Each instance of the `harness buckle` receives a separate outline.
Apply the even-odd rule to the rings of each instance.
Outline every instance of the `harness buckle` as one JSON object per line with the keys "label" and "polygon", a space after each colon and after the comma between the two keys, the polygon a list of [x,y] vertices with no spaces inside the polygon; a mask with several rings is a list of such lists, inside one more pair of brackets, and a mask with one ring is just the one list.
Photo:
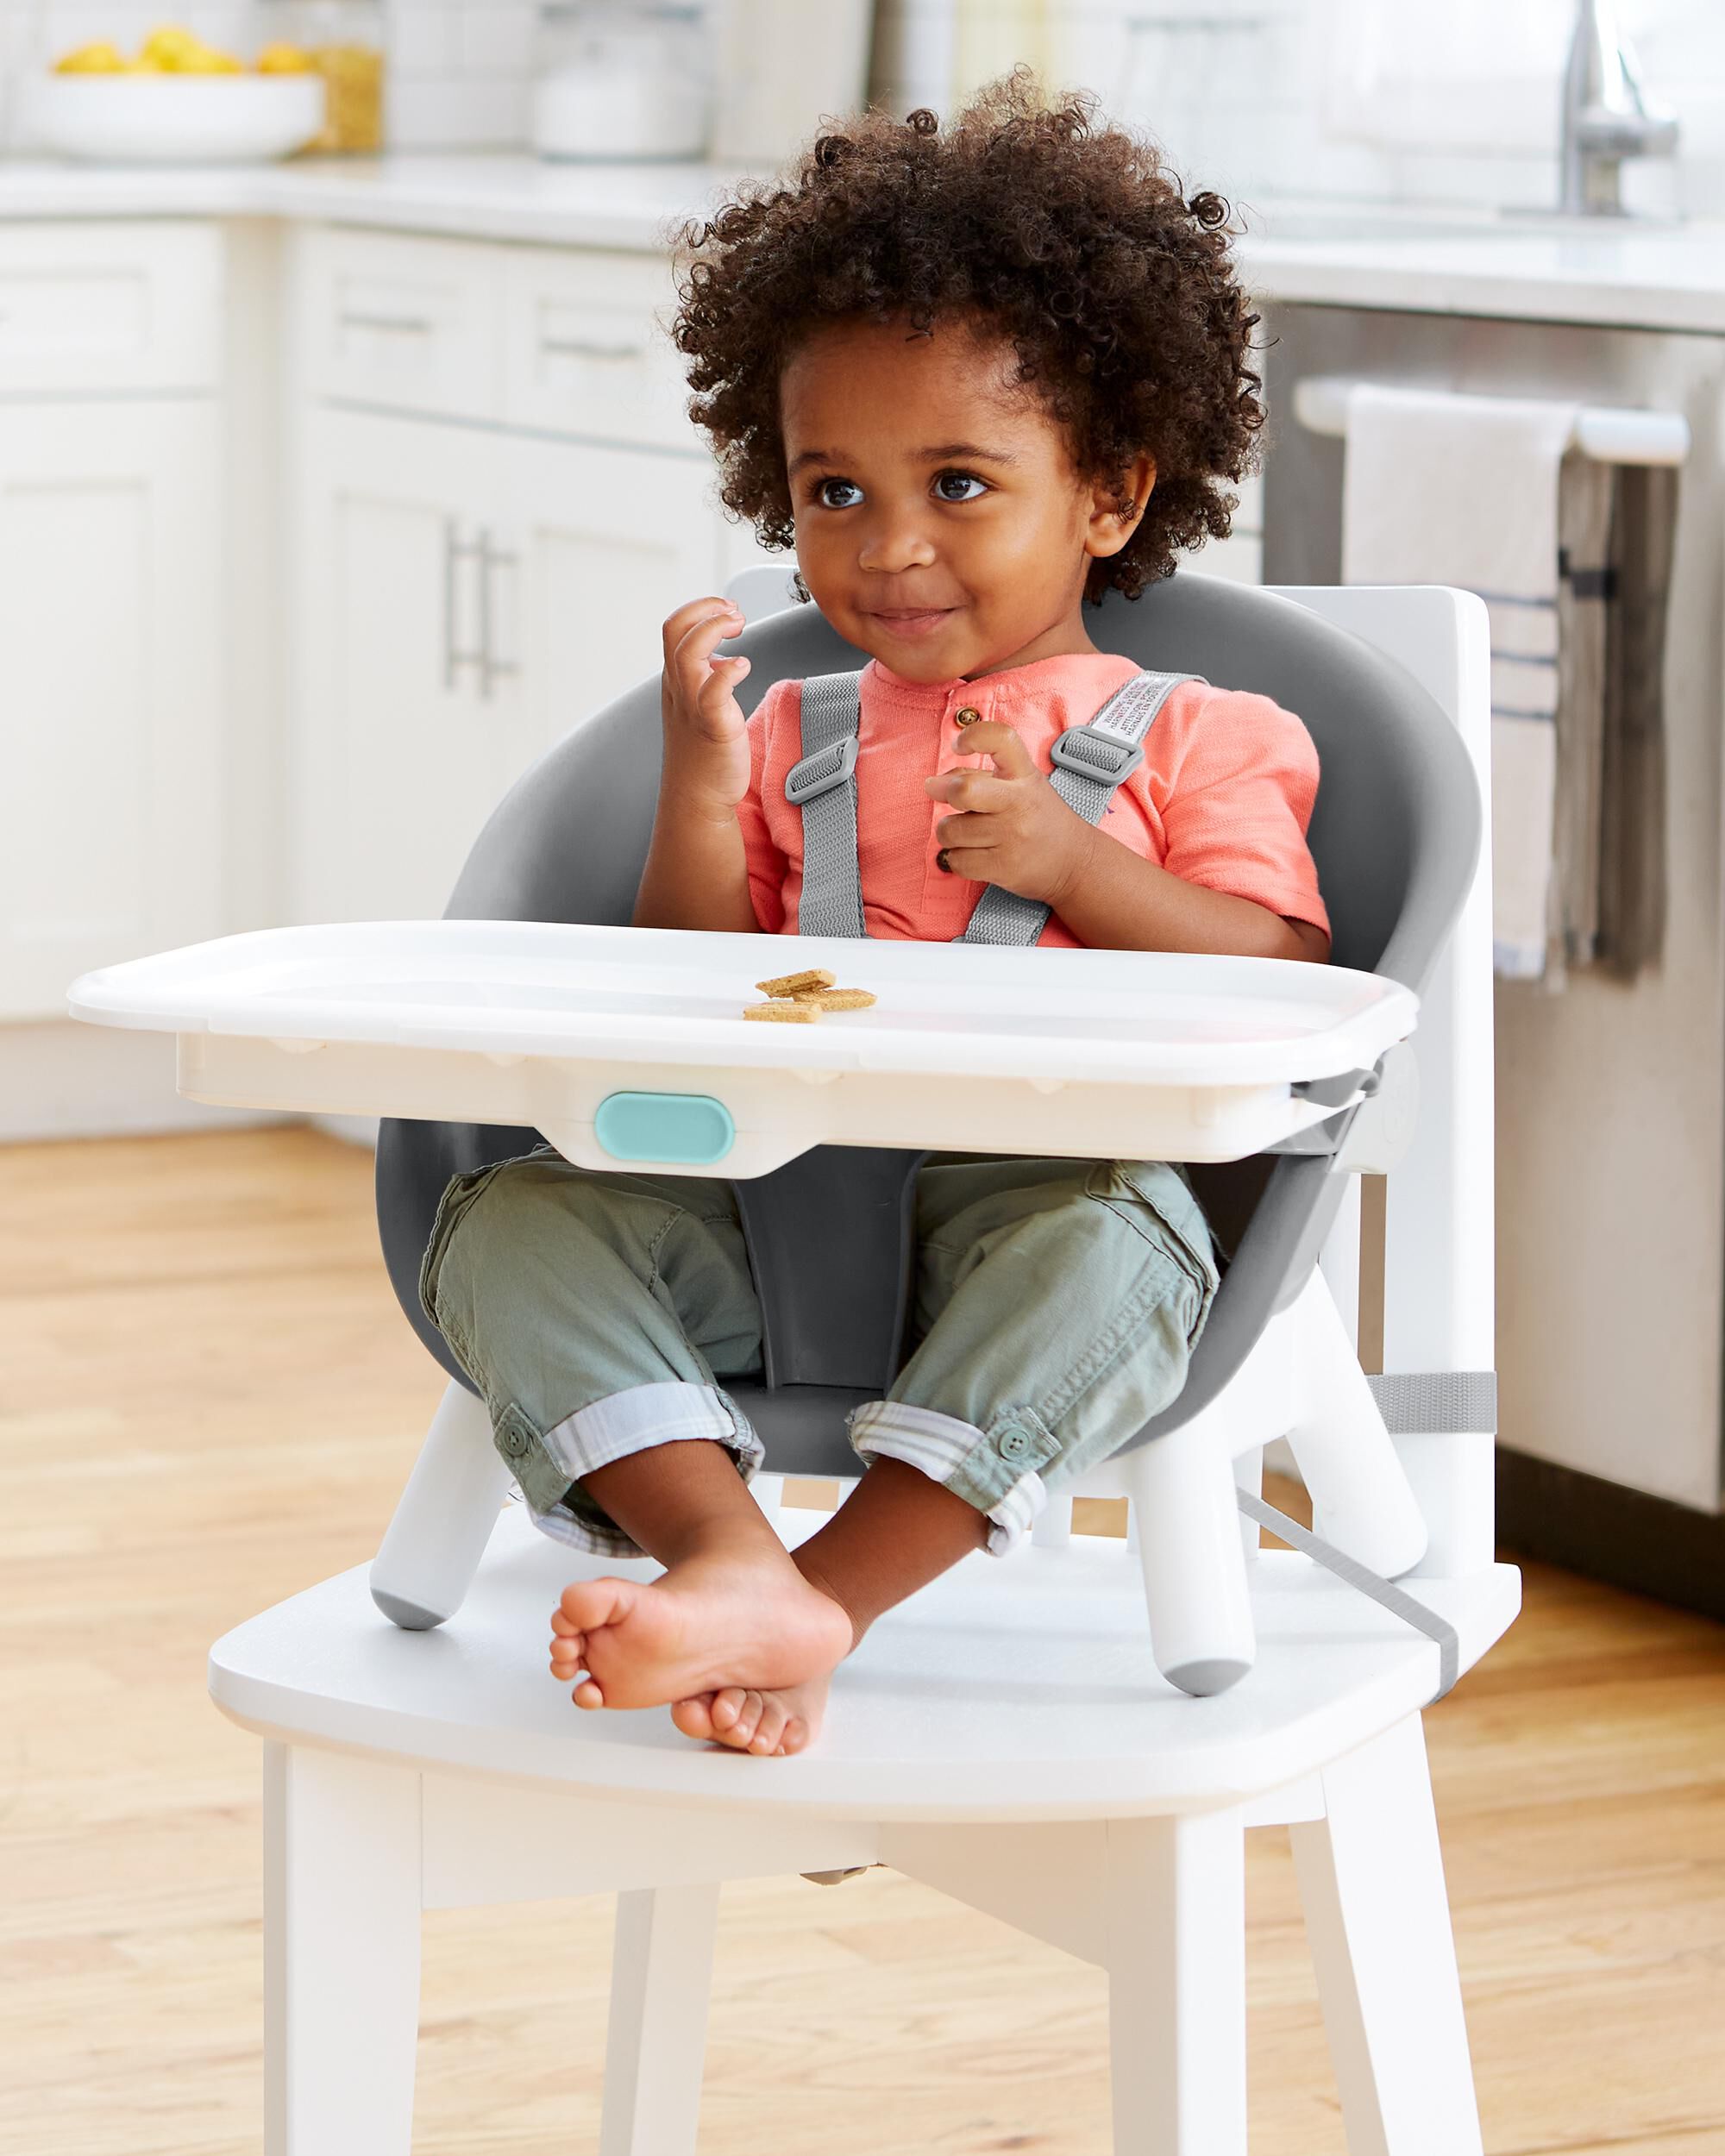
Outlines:
{"label": "harness buckle", "polygon": [[1072,771],[1077,775],[1116,785],[1145,761],[1145,751],[1141,743],[1128,743],[1091,724],[1066,729],[1051,744],[1051,759],[1055,765]]}
{"label": "harness buckle", "polygon": [[800,806],[830,792],[848,781],[855,770],[860,740],[856,733],[801,758],[787,773],[784,787],[785,798],[791,805]]}

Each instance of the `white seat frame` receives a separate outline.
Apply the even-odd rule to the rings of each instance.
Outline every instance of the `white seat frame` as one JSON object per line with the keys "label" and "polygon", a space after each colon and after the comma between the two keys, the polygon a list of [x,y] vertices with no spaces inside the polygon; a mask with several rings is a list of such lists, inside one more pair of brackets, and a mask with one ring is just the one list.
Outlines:
{"label": "white seat frame", "polygon": [[[1409,1632],[1389,1663],[1340,1666],[1341,1647],[1313,1643],[1300,1670],[1336,1659],[1320,1714],[1289,1715],[1243,1767],[1207,1720],[1164,1745],[1128,1800],[1082,1786],[1014,1804],[1010,1790],[958,1817],[949,1797],[850,1806],[761,1780],[758,1802],[733,1778],[717,1802],[665,1784],[657,1752],[563,1774],[582,1794],[580,1846],[550,1883],[518,1853],[568,1816],[568,1791],[461,1760],[311,1683],[241,1670],[248,1639],[325,1590],[313,1590],[230,1634],[211,1654],[211,1690],[223,1710],[265,1737],[267,2156],[406,2156],[411,2146],[421,1909],[543,1894],[619,1896],[601,2156],[693,2156],[717,1890],[724,1879],[888,1864],[1107,1969],[1116,2151],[1126,2156],[1245,2156],[1243,1841],[1247,1826],[1289,1823],[1352,2156],[1480,2156],[1480,2135],[1420,1712],[1436,1688],[1436,1649]],[[1423,998],[1416,1041],[1423,1097],[1409,1138],[1406,1094],[1362,1112],[1343,1163],[1354,1180],[1310,1282],[1270,1323],[1229,1387],[1186,1426],[1107,1464],[1085,1489],[1130,1499],[1151,1636],[1164,1672],[1202,1656],[1254,1657],[1253,1590],[1311,1574],[1309,1558],[1264,1551],[1238,1517],[1236,1487],[1257,1488],[1264,1445],[1285,1435],[1314,1496],[1318,1532],[1457,1621],[1466,1668],[1514,1619],[1520,1576],[1493,1561],[1493,1437],[1478,1432],[1389,1436],[1357,1358],[1360,1171],[1387,1168],[1383,1356],[1385,1372],[1489,1372],[1494,1366],[1490,835],[1465,907]],[[456,1607],[482,1563],[507,1482],[481,1404],[450,1387],[371,1571],[371,1587]],[[1484,605],[1449,590],[1321,587],[1286,593],[1408,666],[1457,724],[1490,802],[1489,667]],[[1050,1506],[1033,1541],[1070,1557],[1070,1503]],[[784,1775],[784,1762],[733,1762],[743,1777]],[[513,1850],[486,1829],[506,1804]],[[1253,1683],[1286,1684],[1286,1663],[1266,1663]],[[779,1478],[756,1484],[771,1512]]]}

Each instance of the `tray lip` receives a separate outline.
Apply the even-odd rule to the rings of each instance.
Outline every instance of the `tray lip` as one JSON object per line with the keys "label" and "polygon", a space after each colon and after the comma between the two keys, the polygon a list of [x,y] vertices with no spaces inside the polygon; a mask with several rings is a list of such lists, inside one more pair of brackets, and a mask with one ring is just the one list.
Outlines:
{"label": "tray lip", "polygon": [[[876,1031],[830,1019],[818,1029],[760,1027],[737,1017],[681,1018],[637,1012],[593,1013],[579,1038],[533,1025],[503,1024],[491,1008],[465,1026],[442,1010],[421,1021],[417,1007],[320,1003],[317,993],[259,995],[258,968],[302,964],[363,936],[381,956],[479,947],[560,945],[566,958],[591,945],[595,963],[622,963],[635,938],[676,938],[681,963],[699,956],[707,969],[757,978],[826,959],[841,973],[854,947],[844,941],[572,924],[418,921],[317,924],[247,931],[86,973],[69,986],[67,1010],[88,1022],[197,1036],[385,1050],[423,1050],[491,1061],[500,1056],[560,1064],[645,1063],[768,1076],[794,1074],[1061,1080],[1064,1082],[1223,1086],[1284,1084],[1366,1067],[1415,1029],[1419,998],[1401,984],[1356,969],[1261,958],[1078,949],[1046,951],[963,946],[966,969],[1015,978],[1029,962],[1173,976],[1230,968],[1259,979],[1280,1006],[1306,1005],[1321,1021],[1313,1032],[1263,1041],[1079,1040],[1066,1035]],[[869,946],[875,978],[924,984],[938,976],[952,946],[883,938]],[[1186,993],[1214,993],[1214,981],[1193,980]]]}

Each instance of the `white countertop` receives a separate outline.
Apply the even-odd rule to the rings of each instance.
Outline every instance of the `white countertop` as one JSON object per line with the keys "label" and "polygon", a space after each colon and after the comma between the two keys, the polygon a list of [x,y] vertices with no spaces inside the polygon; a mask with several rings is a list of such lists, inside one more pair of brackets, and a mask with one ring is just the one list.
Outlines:
{"label": "white countertop", "polygon": [[[1606,225],[1458,208],[1406,209],[1309,199],[1254,204],[1237,251],[1256,298],[1578,323],[1725,335],[1725,221]],[[448,154],[308,160],[256,168],[128,168],[0,160],[0,220],[64,217],[279,216],[474,238],[638,250],[661,249],[678,222],[709,206],[743,175],[706,164],[549,166],[526,155]]]}

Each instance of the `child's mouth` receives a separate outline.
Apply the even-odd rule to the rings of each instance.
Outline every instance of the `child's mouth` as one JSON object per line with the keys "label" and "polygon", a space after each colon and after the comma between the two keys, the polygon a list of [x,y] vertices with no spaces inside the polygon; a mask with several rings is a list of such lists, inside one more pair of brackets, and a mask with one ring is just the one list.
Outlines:
{"label": "child's mouth", "polygon": [[933,633],[951,618],[957,610],[954,608],[932,609],[869,610],[866,617],[877,623],[891,634],[909,638],[919,638]]}

